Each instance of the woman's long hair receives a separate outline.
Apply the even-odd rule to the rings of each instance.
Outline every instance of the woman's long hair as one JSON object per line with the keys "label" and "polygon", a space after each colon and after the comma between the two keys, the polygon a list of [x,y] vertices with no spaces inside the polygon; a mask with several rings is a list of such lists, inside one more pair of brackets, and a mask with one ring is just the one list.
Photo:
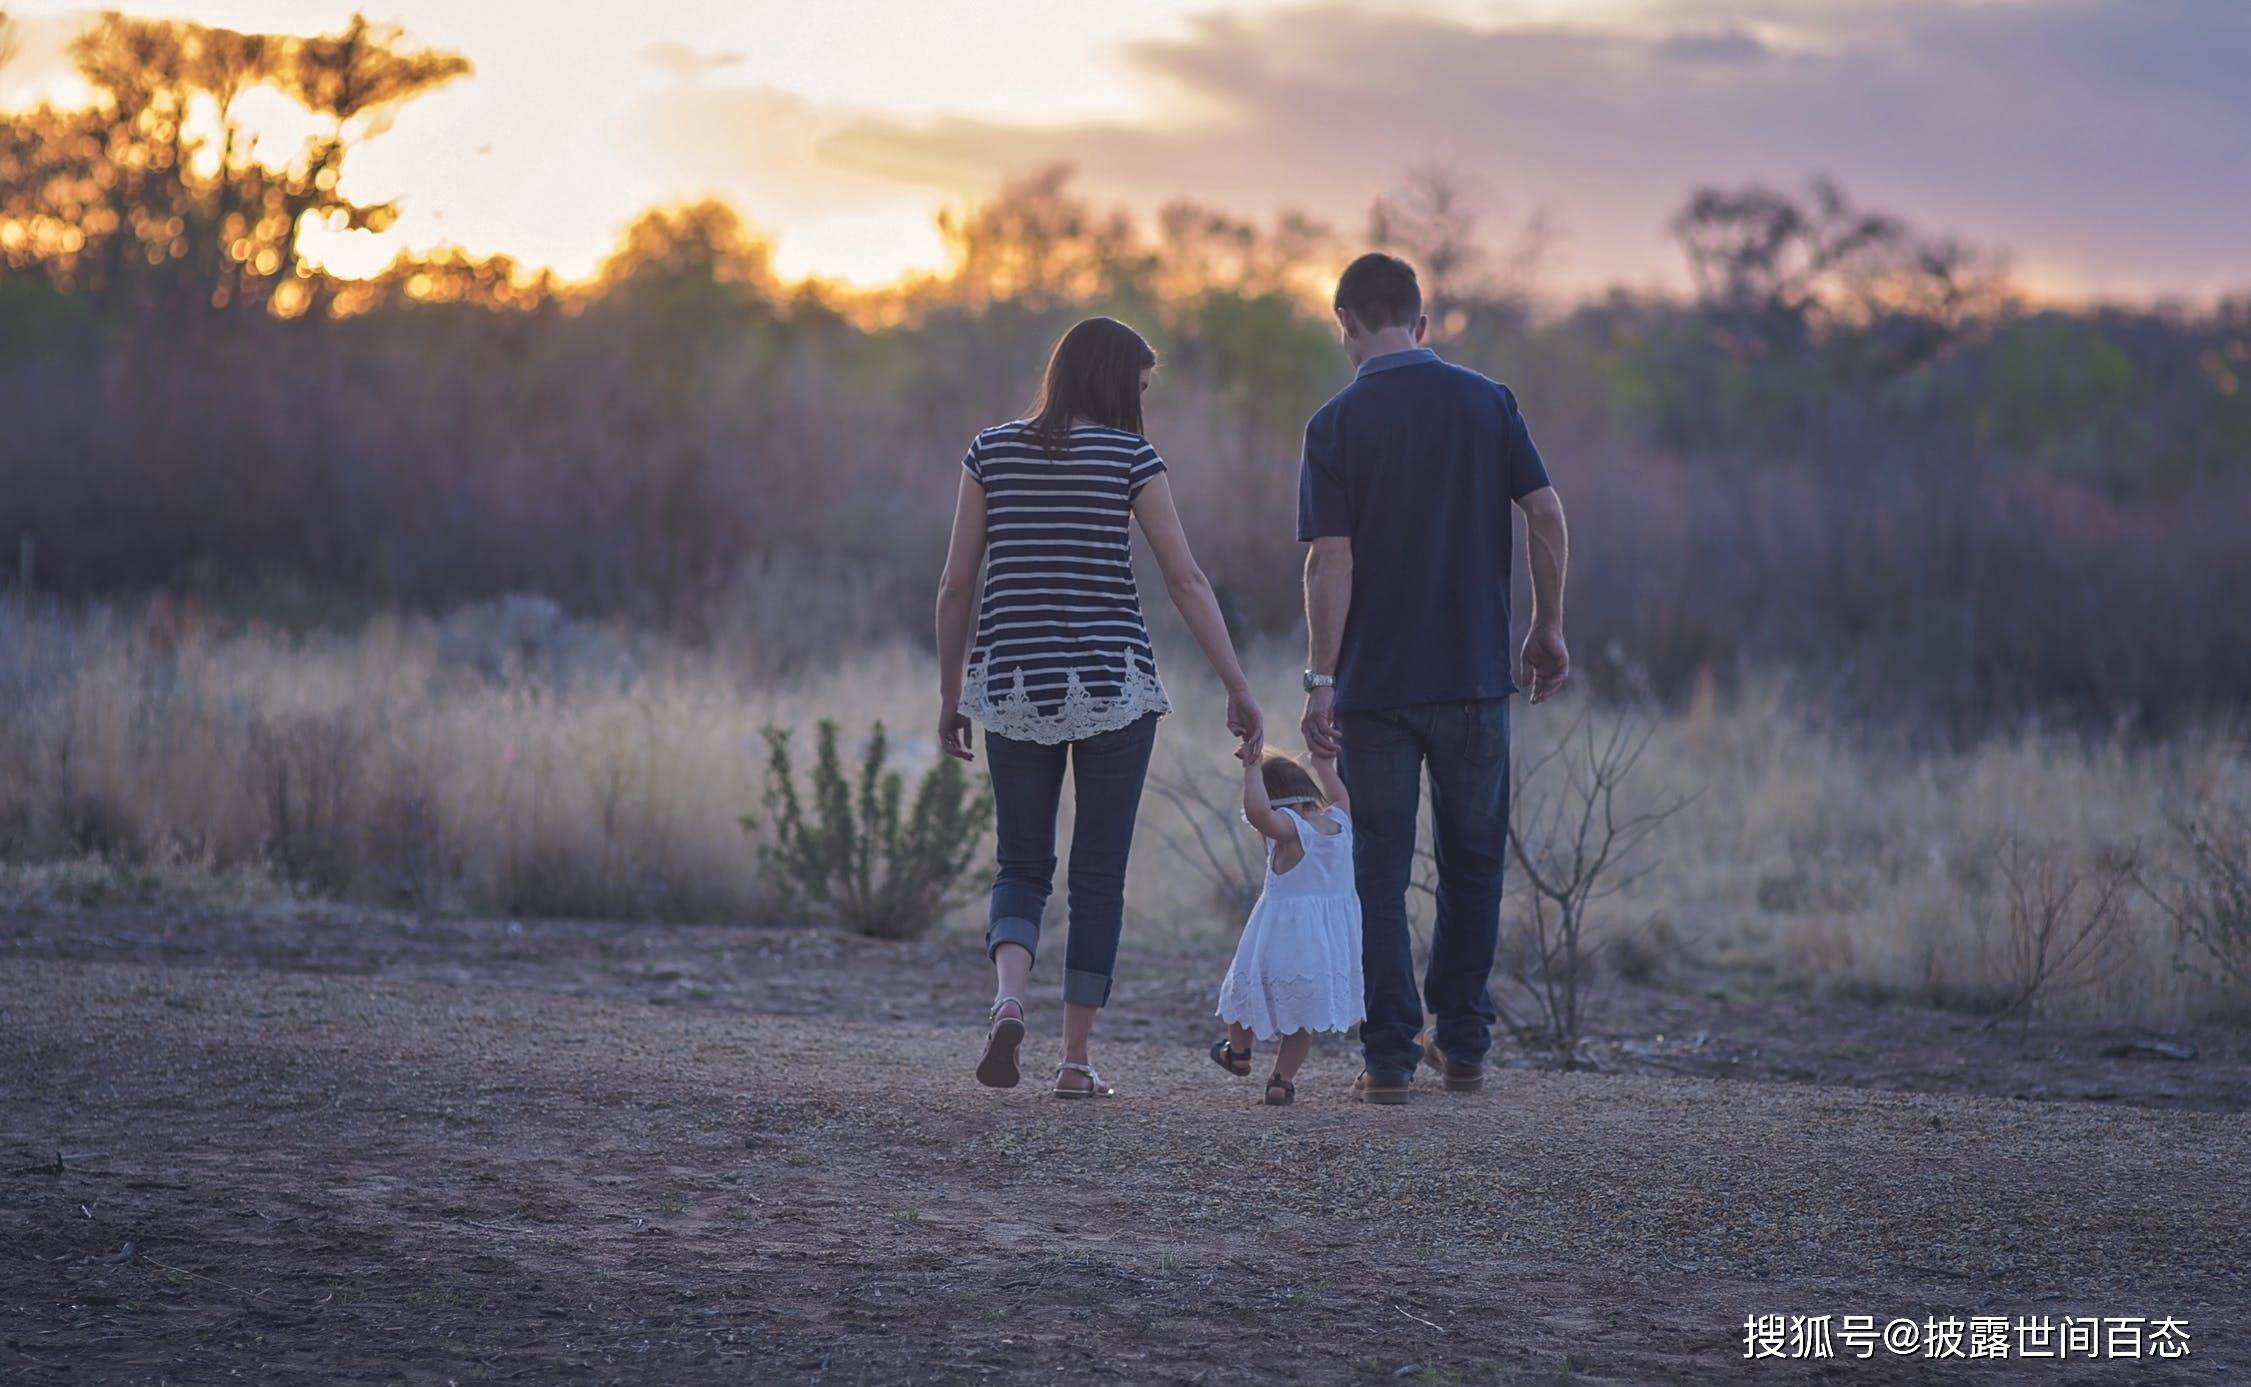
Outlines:
{"label": "woman's long hair", "polygon": [[1067,444],[1073,419],[1137,434],[1144,433],[1140,371],[1157,363],[1154,351],[1135,330],[1110,317],[1095,317],[1080,321],[1060,337],[1047,364],[1042,388],[1028,420],[1033,437],[1053,447]]}

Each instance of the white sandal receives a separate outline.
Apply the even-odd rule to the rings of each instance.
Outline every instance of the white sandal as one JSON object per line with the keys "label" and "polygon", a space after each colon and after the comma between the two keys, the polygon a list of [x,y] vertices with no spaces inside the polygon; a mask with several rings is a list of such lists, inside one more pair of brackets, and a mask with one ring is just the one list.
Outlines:
{"label": "white sandal", "polygon": [[[1115,1096],[1115,1088],[1102,1078],[1090,1064],[1066,1061],[1058,1066],[1056,1086],[1053,1091],[1056,1098],[1063,1099],[1111,1098]],[[1062,1075],[1066,1072],[1073,1072],[1084,1075],[1090,1081],[1087,1088],[1065,1088],[1062,1083]]]}
{"label": "white sandal", "polygon": [[[976,1079],[984,1086],[996,1088],[1014,1088],[1020,1081],[1020,1048],[1027,1032],[1023,1017],[1026,1009],[1022,1000],[1013,996],[998,998],[987,1016],[991,1024],[984,1053],[976,1070]],[[1000,1016],[1001,1009],[1010,1004],[1015,1005],[1018,1014],[1012,1017]]]}

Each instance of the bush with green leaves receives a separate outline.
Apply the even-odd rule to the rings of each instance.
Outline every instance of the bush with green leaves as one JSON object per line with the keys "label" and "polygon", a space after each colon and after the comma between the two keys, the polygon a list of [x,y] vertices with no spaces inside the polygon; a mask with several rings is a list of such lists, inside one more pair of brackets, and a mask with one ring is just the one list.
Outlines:
{"label": "bush with green leaves", "polygon": [[874,724],[862,755],[856,786],[847,779],[839,751],[837,722],[819,721],[809,803],[800,796],[793,768],[788,728],[768,727],[764,731],[769,753],[764,825],[746,816],[745,829],[765,831],[760,847],[762,864],[790,908],[820,914],[857,933],[882,938],[913,938],[972,894],[972,862],[994,815],[989,791],[972,788],[960,762],[943,757],[923,776],[907,809],[903,774],[888,767],[889,741],[881,722]]}

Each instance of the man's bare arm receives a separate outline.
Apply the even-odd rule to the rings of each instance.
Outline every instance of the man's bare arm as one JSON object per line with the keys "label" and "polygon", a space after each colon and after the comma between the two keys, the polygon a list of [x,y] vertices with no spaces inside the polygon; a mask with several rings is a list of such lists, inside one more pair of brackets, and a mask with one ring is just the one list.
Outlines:
{"label": "man's bare arm", "polygon": [[[1309,547],[1304,576],[1304,591],[1309,644],[1307,668],[1315,674],[1333,676],[1337,669],[1346,619],[1352,602],[1353,557],[1349,537],[1317,537]],[[1334,757],[1342,746],[1334,724],[1334,689],[1322,688],[1309,692],[1302,728],[1308,747],[1318,755]]]}
{"label": "man's bare arm", "polygon": [[1553,487],[1544,487],[1517,499],[1526,519],[1528,565],[1532,579],[1533,601],[1529,630],[1522,652],[1524,676],[1530,687],[1530,701],[1538,705],[1559,690],[1569,677],[1569,657],[1564,635],[1564,594],[1568,563],[1568,531],[1562,503]]}

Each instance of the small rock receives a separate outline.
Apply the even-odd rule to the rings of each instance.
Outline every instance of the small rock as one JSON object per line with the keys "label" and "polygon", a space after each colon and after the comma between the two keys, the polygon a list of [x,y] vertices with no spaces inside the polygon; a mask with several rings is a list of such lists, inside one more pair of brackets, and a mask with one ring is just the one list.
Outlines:
{"label": "small rock", "polygon": [[2171,1041],[2152,1037],[2145,1037],[2113,1044],[2102,1051],[2104,1057],[2119,1058],[2153,1057],[2185,1062],[2196,1060],[2198,1052],[2192,1043]]}

